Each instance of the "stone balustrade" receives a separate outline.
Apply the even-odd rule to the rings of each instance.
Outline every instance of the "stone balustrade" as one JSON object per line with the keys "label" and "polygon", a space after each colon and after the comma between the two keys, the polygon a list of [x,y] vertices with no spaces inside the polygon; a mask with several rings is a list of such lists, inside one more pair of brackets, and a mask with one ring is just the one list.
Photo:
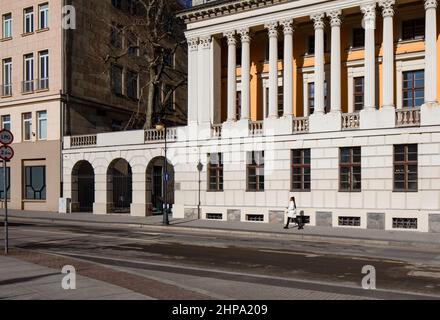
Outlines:
{"label": "stone balustrade", "polygon": [[90,135],[72,136],[71,139],[70,144],[71,148],[80,148],[85,147],[96,146],[97,144],[97,136],[96,134],[92,134]]}
{"label": "stone balustrade", "polygon": [[420,108],[405,108],[403,109],[397,109],[396,112],[396,126],[398,127],[419,126],[420,126],[421,113]]}
{"label": "stone balustrade", "polygon": [[360,127],[360,114],[358,113],[347,113],[342,115],[342,130],[348,130],[359,129]]}
{"label": "stone balustrade", "polygon": [[249,125],[249,132],[250,136],[258,136],[263,135],[263,121],[257,121],[253,122],[250,122]]}
{"label": "stone balustrade", "polygon": [[309,130],[309,118],[307,117],[301,117],[299,118],[294,118],[293,123],[293,132],[296,133],[307,133]]}

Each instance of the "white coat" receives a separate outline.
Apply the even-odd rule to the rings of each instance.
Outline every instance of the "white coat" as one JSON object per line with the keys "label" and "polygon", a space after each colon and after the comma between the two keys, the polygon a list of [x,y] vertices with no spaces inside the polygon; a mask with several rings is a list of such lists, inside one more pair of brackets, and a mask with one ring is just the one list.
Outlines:
{"label": "white coat", "polygon": [[296,218],[297,214],[295,205],[293,201],[291,201],[290,200],[289,205],[287,212],[287,217],[290,218]]}

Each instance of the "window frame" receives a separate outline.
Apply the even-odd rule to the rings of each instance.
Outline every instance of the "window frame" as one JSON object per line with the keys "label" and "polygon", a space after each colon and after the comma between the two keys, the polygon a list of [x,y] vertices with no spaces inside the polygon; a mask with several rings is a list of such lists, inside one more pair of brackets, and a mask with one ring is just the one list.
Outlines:
{"label": "window frame", "polygon": [[[47,2],[45,3],[39,4],[38,9],[39,16],[38,17],[38,30],[40,31],[49,29],[49,3]],[[44,19],[42,19],[42,14],[44,14]],[[42,24],[44,21],[45,25]]]}
{"label": "window frame", "polygon": [[[290,188],[292,192],[311,192],[311,148],[305,149],[291,149],[291,186]],[[301,182],[301,188],[299,189],[294,187],[295,184],[300,182],[294,180],[295,175],[294,170],[298,168],[302,170],[300,175],[301,179],[300,184]],[[306,167],[310,169],[308,185],[309,183],[309,188],[304,188],[307,182],[305,178],[306,175],[305,172]],[[295,152],[300,152],[299,158],[301,159],[301,164],[294,163]],[[308,157],[309,161],[307,164],[305,160],[306,158],[305,156],[306,152],[308,152]]]}
{"label": "window frame", "polygon": [[[32,112],[24,112],[26,113],[22,113],[22,141],[27,142],[31,141],[32,139],[32,117]],[[26,124],[29,124],[29,139],[26,139]],[[28,115],[30,115],[29,119],[25,117]]]}
{"label": "window frame", "polygon": [[[339,173],[338,192],[346,192],[350,193],[357,192],[362,192],[362,147],[340,147],[339,150]],[[348,189],[342,188],[342,168],[349,168],[349,182],[348,180],[349,187]],[[360,177],[359,183],[360,187],[357,189],[354,188],[354,178],[355,174],[354,172],[354,168],[358,168],[360,169],[359,173]],[[343,151],[348,149],[350,152],[350,158],[349,162],[342,162]],[[354,149],[359,149],[360,162],[354,162]]]}
{"label": "window frame", "polygon": [[[264,192],[265,190],[265,176],[264,169],[265,171],[264,164],[264,151],[249,151],[248,153],[247,151],[246,163],[247,161],[246,168],[246,192]],[[251,189],[250,186],[250,170],[255,170],[255,189]],[[256,155],[257,153],[261,153],[262,164],[257,164],[256,161]],[[263,174],[261,175],[258,174],[258,170],[263,170]],[[251,163],[249,163],[249,157],[251,161]],[[263,177],[263,181],[261,181],[261,177]],[[259,185],[262,184],[262,187]]]}
{"label": "window frame", "polygon": [[[417,70],[413,70],[403,71],[402,74],[402,107],[405,108],[410,108],[410,109],[422,107],[420,106],[424,104],[425,98],[425,89],[426,83],[425,70],[419,69]],[[420,72],[423,74],[423,87],[416,87],[416,81],[420,81],[420,79],[416,79],[416,74]],[[423,94],[423,100],[422,104],[418,105],[416,105],[416,100],[421,99],[419,98],[416,99],[416,92],[422,92]],[[405,83],[411,81],[413,85],[410,89],[405,87]],[[405,98],[405,93],[407,92],[411,92],[412,96],[412,98]],[[412,75],[411,80],[405,80],[405,75],[408,75],[406,74],[410,74]],[[405,102],[408,102],[406,101],[411,101],[411,106],[405,106]]]}
{"label": "window frame", "polygon": [[[11,167],[7,165],[6,170],[7,187],[6,190],[7,194],[7,198],[8,202],[10,201],[11,197]],[[4,184],[4,180],[3,182],[0,178],[0,201],[4,199],[4,194],[3,196],[4,190],[3,191]],[[3,165],[0,169],[0,177],[3,176],[3,178],[5,177],[4,173],[4,169]]]}
{"label": "window frame", "polygon": [[[2,15],[2,39],[8,39],[12,38],[13,34],[13,20],[12,13],[7,13]],[[9,36],[6,32],[6,30],[9,30]],[[10,17],[7,19],[8,15]],[[8,24],[8,28],[7,26]]]}
{"label": "window frame", "polygon": [[[1,92],[2,96],[11,96],[12,94],[12,83],[13,69],[12,58],[7,58],[2,60],[2,81],[3,91]],[[7,77],[9,81],[5,81],[7,80]],[[7,90],[5,89],[8,88]]]}
{"label": "window frame", "polygon": [[[33,7],[30,7],[23,9],[23,24],[24,22],[23,29],[23,34],[26,35],[31,34],[35,32],[35,20],[34,9]],[[27,29],[28,25],[28,19],[30,20],[29,25],[30,29],[29,30]]]}
{"label": "window frame", "polygon": [[[224,190],[224,167],[223,154],[221,153],[209,153],[208,156],[207,179],[207,191],[210,192],[223,192]],[[213,172],[216,179],[215,186],[215,188],[212,188],[211,177]],[[217,154],[217,159],[218,159],[217,163],[212,163],[211,158],[213,154]]]}
{"label": "window frame", "polygon": [[[418,144],[398,144],[393,146],[393,192],[405,192],[403,193],[418,192],[419,190],[419,166],[418,162],[419,156]],[[403,189],[396,188],[396,166],[403,166],[404,170],[404,181],[403,179],[404,185]],[[409,189],[409,166],[416,166],[416,179],[415,181],[416,185],[416,189]],[[396,147],[404,147],[404,161],[396,161]],[[410,146],[416,146],[416,152],[417,160],[408,160],[408,156],[409,154],[408,150]]]}
{"label": "window frame", "polygon": [[[355,112],[359,112],[364,109],[365,103],[365,77],[363,76],[359,76],[357,77],[353,77],[353,111]],[[362,104],[360,109],[357,108],[358,103],[356,101],[357,96],[362,98]],[[361,93],[356,91],[357,86],[362,88],[362,92]],[[356,83],[357,80],[359,80],[362,79],[362,84],[361,86]]]}
{"label": "window frame", "polygon": [[[44,165],[25,165],[24,168],[24,184],[23,182],[24,192],[23,199],[27,201],[39,201],[43,202],[47,200],[47,187],[46,170],[46,166]],[[38,168],[42,168],[43,170],[43,187],[39,190],[41,191],[36,191],[33,189],[32,180],[32,170]],[[28,197],[27,191],[29,186],[30,187],[31,187],[33,191],[34,195],[33,197]],[[30,184],[28,184],[28,167],[30,171]],[[36,196],[37,193],[40,193],[39,197]]]}
{"label": "window frame", "polygon": [[[42,111],[37,111],[37,136],[38,140],[47,140],[48,137],[47,136],[48,131],[47,128],[48,121],[47,120],[47,111],[45,110],[40,110]],[[45,121],[45,137],[42,137],[41,134],[41,121]],[[41,117],[42,114],[44,114],[44,117]]]}
{"label": "window frame", "polygon": [[[10,114],[6,114],[1,116],[1,128],[4,129],[11,131],[11,127],[12,123],[11,120],[11,116]],[[9,126],[9,128],[5,128],[5,124],[8,124]],[[7,120],[5,120],[6,117],[10,118]]]}

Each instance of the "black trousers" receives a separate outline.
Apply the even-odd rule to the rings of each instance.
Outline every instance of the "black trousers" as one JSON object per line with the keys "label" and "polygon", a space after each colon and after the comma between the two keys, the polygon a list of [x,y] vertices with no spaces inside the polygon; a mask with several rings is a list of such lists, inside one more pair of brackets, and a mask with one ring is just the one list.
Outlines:
{"label": "black trousers", "polygon": [[303,228],[302,218],[301,217],[293,218],[288,217],[287,223],[285,227],[287,228],[291,222],[296,222],[298,226],[298,228]]}

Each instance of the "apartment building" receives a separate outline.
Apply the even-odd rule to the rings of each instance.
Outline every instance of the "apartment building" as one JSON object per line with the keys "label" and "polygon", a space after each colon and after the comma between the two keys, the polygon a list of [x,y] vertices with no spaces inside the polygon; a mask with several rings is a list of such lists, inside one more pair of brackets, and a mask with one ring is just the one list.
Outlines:
{"label": "apartment building", "polygon": [[125,206],[132,215],[150,215],[155,192],[164,187],[152,168],[164,159],[164,140],[167,139],[167,158],[173,178],[165,192],[172,193],[173,216],[256,223],[282,223],[289,198],[293,196],[311,225],[347,228],[360,228],[433,232],[440,232],[440,117],[438,0],[385,0],[381,1],[319,0],[276,0],[254,1],[235,0],[231,1],[206,1],[178,14],[187,23],[188,57],[188,126],[159,131],[134,131],[123,135],[101,134],[90,138],[90,143],[78,148],[75,136],[65,138],[64,160],[64,180],[65,196],[81,202],[77,180],[81,176],[76,167],[87,162],[94,175],[94,214],[113,213],[120,193],[111,168],[122,164],[129,168]]}
{"label": "apartment building", "polygon": [[[132,24],[142,13],[135,1],[123,0],[90,1],[80,0],[0,0],[0,60],[1,64],[0,111],[1,126],[12,131],[15,137],[14,145],[15,157],[8,165],[9,186],[7,191],[12,209],[57,211],[59,199],[62,195],[62,138],[64,134],[80,135],[100,132],[119,131],[124,129],[138,108],[141,98],[140,89],[147,81],[140,69],[143,53],[137,46],[142,35],[125,27]],[[171,101],[171,109],[179,104],[186,105],[177,98]],[[115,61],[107,62],[105,58],[113,55],[121,57]],[[92,177],[87,177],[82,180],[85,186],[89,185]],[[140,123],[132,123],[130,129],[142,127]],[[140,117],[145,112],[141,108]],[[0,177],[3,180],[3,170]]]}

